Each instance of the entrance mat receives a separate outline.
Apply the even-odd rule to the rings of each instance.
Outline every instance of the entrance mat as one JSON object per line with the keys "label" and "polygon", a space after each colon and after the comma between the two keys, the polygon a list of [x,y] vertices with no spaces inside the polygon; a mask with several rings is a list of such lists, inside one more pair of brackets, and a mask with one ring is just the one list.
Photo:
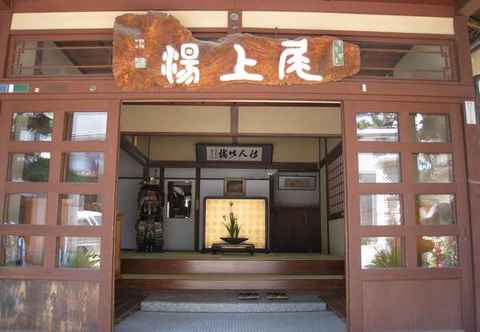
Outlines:
{"label": "entrance mat", "polygon": [[326,303],[315,293],[293,292],[271,291],[264,292],[242,291],[186,291],[180,292],[172,291],[170,292],[163,292],[150,295],[142,302],[141,307],[142,311],[164,312],[233,313],[304,312],[318,312],[326,310]]}

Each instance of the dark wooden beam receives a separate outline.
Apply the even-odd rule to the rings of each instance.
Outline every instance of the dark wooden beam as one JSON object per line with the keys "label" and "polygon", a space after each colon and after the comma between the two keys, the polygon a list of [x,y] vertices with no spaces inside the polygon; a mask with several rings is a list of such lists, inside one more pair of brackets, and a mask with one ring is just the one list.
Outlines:
{"label": "dark wooden beam", "polygon": [[13,6],[13,0],[0,0],[0,10],[11,10]]}
{"label": "dark wooden beam", "polygon": [[243,162],[234,163],[222,162],[212,162],[204,163],[193,161],[186,161],[152,160],[150,163],[150,167],[179,168],[232,168],[255,169],[265,169],[267,168],[283,170],[294,170],[311,171],[315,172],[318,171],[318,163],[298,163],[280,162],[268,164],[264,164]]}
{"label": "dark wooden beam", "polygon": [[122,150],[123,150],[131,157],[136,161],[143,166],[146,166],[148,159],[140,150],[124,137],[121,138],[120,146]]}

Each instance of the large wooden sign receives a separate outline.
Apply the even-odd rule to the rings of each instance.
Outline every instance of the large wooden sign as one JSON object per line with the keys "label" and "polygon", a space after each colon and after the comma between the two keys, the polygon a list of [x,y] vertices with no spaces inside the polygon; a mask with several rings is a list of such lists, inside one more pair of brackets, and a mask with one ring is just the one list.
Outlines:
{"label": "large wooden sign", "polygon": [[172,88],[194,88],[220,86],[235,83],[250,83],[266,85],[287,85],[316,84],[340,80],[357,73],[360,67],[360,52],[357,46],[333,37],[308,37],[291,40],[260,37],[248,34],[231,34],[216,42],[198,40],[173,16],[163,13],[152,12],[147,14],[126,14],[116,18],[114,29],[113,70],[116,81],[121,88],[128,90],[143,90],[155,87]]}

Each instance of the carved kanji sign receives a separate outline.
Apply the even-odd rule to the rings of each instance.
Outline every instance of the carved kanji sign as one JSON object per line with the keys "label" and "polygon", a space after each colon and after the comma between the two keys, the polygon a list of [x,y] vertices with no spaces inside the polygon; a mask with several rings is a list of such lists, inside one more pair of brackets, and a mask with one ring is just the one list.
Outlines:
{"label": "carved kanji sign", "polygon": [[116,81],[121,88],[128,90],[143,90],[155,87],[172,88],[191,88],[212,87],[236,83],[247,83],[267,85],[289,85],[316,84],[337,81],[357,73],[360,68],[360,52],[358,46],[333,37],[305,37],[291,40],[261,37],[248,34],[231,34],[216,42],[199,40],[193,37],[191,32],[180,24],[176,18],[168,14],[152,12],[147,14],[127,14],[117,17],[114,29],[113,70]]}

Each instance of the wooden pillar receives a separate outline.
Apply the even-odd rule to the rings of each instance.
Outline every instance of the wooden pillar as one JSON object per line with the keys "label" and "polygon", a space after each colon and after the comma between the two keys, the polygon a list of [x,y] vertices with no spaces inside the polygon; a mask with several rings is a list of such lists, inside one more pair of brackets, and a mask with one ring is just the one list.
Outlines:
{"label": "wooden pillar", "polygon": [[[479,106],[480,100],[477,90],[476,107],[476,124],[467,124],[464,118],[465,150],[467,171],[468,191],[469,195],[471,232],[473,253],[472,257],[474,274],[473,278],[475,287],[475,317],[477,329],[480,323],[480,224],[475,220],[480,214],[480,143]],[[468,33],[467,22],[468,18],[463,16],[458,16],[454,18],[455,36],[455,42],[457,51],[459,70],[459,81],[464,84],[473,86],[473,78]],[[466,100],[473,100],[473,99],[466,96]]]}
{"label": "wooden pillar", "polygon": [[9,46],[9,42],[10,28],[12,17],[12,12],[8,11],[1,11],[0,14],[0,72],[0,77],[3,78],[6,76],[7,64]]}

